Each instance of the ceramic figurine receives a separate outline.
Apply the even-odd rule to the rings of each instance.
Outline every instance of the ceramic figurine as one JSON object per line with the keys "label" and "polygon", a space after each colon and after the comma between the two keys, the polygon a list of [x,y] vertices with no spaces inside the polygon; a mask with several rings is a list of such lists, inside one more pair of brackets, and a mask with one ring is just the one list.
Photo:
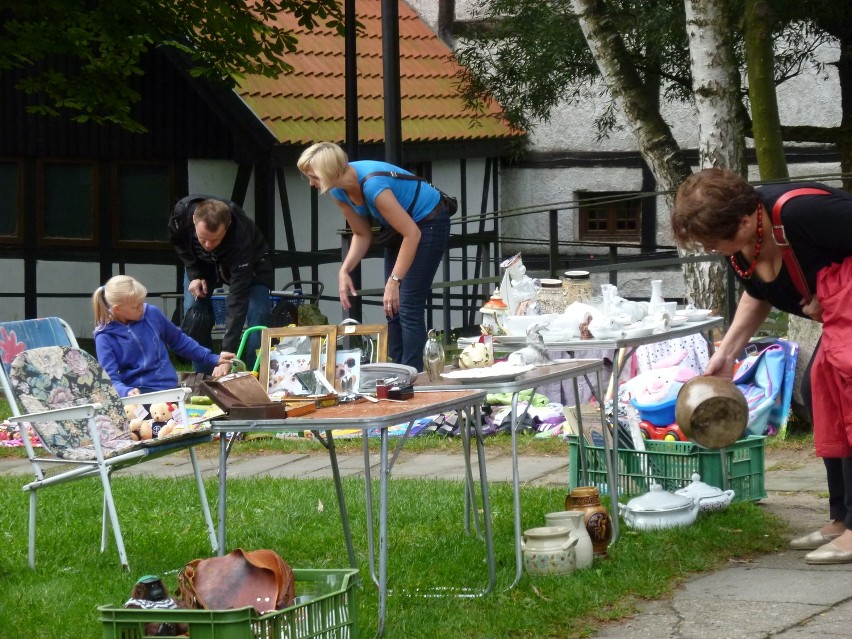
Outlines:
{"label": "ceramic figurine", "polygon": [[530,314],[527,307],[533,302],[536,294],[536,288],[533,279],[526,275],[526,269],[521,259],[521,254],[519,253],[500,263],[501,268],[506,269],[500,286],[501,296],[508,309],[507,315],[517,315]]}
{"label": "ceramic figurine", "polygon": [[549,324],[545,322],[533,323],[527,330],[527,345],[518,351],[511,353],[507,359],[508,364],[519,366],[550,364],[552,360],[544,343],[542,332]]}

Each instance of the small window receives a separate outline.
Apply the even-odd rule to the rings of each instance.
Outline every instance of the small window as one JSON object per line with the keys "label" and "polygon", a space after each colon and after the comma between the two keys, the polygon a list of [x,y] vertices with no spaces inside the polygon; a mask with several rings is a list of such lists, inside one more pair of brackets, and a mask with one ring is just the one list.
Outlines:
{"label": "small window", "polygon": [[640,242],[641,237],[641,201],[635,192],[584,192],[578,194],[580,217],[580,240]]}
{"label": "small window", "polygon": [[17,241],[22,239],[23,232],[22,225],[22,191],[21,187],[22,173],[22,166],[19,162],[11,161],[0,161],[0,201],[4,202],[0,210],[0,238],[4,241]]}
{"label": "small window", "polygon": [[172,175],[168,165],[160,164],[121,164],[116,167],[116,181],[115,186],[117,198],[116,211],[116,227],[114,235],[119,245],[140,242],[168,242],[167,228],[166,223],[172,200]]}
{"label": "small window", "polygon": [[40,165],[40,218],[40,236],[50,243],[73,241],[93,243],[96,238],[96,212],[95,199],[96,187],[95,169],[94,164],[66,162],[46,162]]}

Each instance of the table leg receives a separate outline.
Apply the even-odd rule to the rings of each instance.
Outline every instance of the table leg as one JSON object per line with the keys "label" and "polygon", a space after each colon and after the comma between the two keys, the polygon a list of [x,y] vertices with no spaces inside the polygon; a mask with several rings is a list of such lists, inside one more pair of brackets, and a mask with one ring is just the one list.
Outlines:
{"label": "table leg", "polygon": [[372,581],[378,586],[379,583],[376,571],[375,558],[374,523],[372,491],[372,482],[371,477],[369,445],[367,431],[362,432],[362,445],[364,460],[365,490],[365,512],[367,541],[368,563],[369,570]]}
{"label": "table leg", "polygon": [[514,588],[520,580],[523,567],[521,541],[521,511],[519,487],[518,448],[517,435],[518,421],[517,408],[519,393],[514,391],[511,402],[511,437],[513,490],[514,538],[516,565],[516,574],[508,589]]}
{"label": "table leg", "polygon": [[326,434],[325,440],[320,436],[319,431],[313,431],[317,438],[328,451],[330,460],[340,514],[343,531],[349,559],[350,567],[357,568],[357,562],[351,533],[351,529],[342,484],[336,453],[336,449],[333,438],[332,429],[325,430]]}
{"label": "table leg", "polygon": [[[618,457],[617,434],[618,430],[617,401],[613,401],[613,408],[613,429],[607,426],[604,403],[599,403],[603,426],[604,456],[607,469],[607,486],[610,499],[610,512],[613,534],[608,546],[614,545],[618,539],[620,529],[618,515],[618,482],[617,471]],[[619,373],[616,366],[613,366],[613,380],[615,392],[617,393],[617,378]],[[599,389],[602,382],[600,370],[596,374]]]}
{"label": "table leg", "polygon": [[381,458],[379,532],[379,595],[377,636],[381,637],[383,635],[387,610],[387,567],[388,545],[387,533],[388,515],[388,481],[389,477],[388,458],[388,431],[384,427],[381,431]]}
{"label": "table leg", "polygon": [[218,502],[218,555],[222,557],[225,553],[226,523],[226,490],[227,456],[228,451],[225,433],[220,433],[219,471],[218,478],[219,487]]}
{"label": "table leg", "polygon": [[[464,410],[459,409],[457,413],[463,421],[460,433],[462,438],[463,452],[465,463],[464,502],[464,526],[466,535],[471,536],[471,519],[473,523],[473,527],[478,538],[483,540],[483,536],[476,510],[476,497],[470,456],[471,452],[470,441],[470,424],[472,420],[479,419],[478,410],[475,417],[471,415],[471,407]],[[481,440],[481,420],[480,427],[476,429],[477,435]]]}
{"label": "table leg", "polygon": [[[496,562],[493,541],[493,532],[491,526],[491,518],[490,501],[487,478],[485,450],[482,432],[482,423],[479,405],[473,407],[473,424],[476,431],[476,436],[480,481],[480,488],[482,496],[483,522],[489,577],[487,587],[479,596],[486,595],[492,591],[496,583]],[[475,511],[475,500],[473,503]]]}

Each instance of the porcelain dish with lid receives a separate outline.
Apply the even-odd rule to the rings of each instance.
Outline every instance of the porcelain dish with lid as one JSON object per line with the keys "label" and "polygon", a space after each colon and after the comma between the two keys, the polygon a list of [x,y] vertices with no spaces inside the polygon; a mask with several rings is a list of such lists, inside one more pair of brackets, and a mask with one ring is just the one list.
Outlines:
{"label": "porcelain dish with lid", "polygon": [[699,508],[698,502],[693,497],[675,494],[663,489],[660,484],[652,483],[649,492],[632,499],[626,504],[617,504],[622,516],[629,527],[639,530],[656,530],[691,525],[696,519]]}

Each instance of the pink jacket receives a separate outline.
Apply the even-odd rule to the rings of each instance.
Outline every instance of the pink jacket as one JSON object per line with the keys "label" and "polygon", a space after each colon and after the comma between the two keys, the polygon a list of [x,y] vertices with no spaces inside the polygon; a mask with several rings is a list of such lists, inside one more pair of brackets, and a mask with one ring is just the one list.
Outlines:
{"label": "pink jacket", "polygon": [[817,276],[817,295],[823,310],[823,333],[819,350],[815,355],[811,371],[815,448],[817,456],[833,458],[852,456],[852,305],[849,301],[852,297],[852,256],[840,264],[833,264],[821,270]]}

